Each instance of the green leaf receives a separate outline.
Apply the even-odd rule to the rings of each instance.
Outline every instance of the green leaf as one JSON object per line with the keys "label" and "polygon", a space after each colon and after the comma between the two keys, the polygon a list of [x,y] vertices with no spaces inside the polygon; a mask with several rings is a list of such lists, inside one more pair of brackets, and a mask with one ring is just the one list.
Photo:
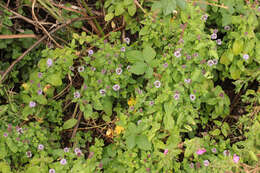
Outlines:
{"label": "green leaf", "polygon": [[123,3],[118,3],[115,8],[115,16],[118,16],[124,13],[125,10],[124,9]]}
{"label": "green leaf", "polygon": [[38,172],[40,172],[38,171],[42,169],[38,166],[32,166],[34,167],[29,167],[26,171],[25,173],[33,173]]}
{"label": "green leaf", "polygon": [[126,137],[126,144],[129,149],[133,149],[135,147],[136,143],[135,134],[132,134]]}
{"label": "green leaf", "polygon": [[92,116],[93,112],[93,110],[91,104],[86,104],[88,105],[84,106],[84,119],[87,120]]}
{"label": "green leaf", "polygon": [[136,136],[136,143],[138,148],[144,150],[151,150],[151,144],[148,140],[148,138],[144,135],[138,135],[140,136]]}
{"label": "green leaf", "polygon": [[210,132],[211,135],[215,136],[219,136],[221,132],[220,131],[219,129],[215,129],[215,130]]}
{"label": "green leaf", "polygon": [[103,100],[103,109],[108,116],[111,116],[112,114],[112,110],[113,102],[111,97],[105,97]]}
{"label": "green leaf", "polygon": [[147,64],[143,62],[139,62],[135,63],[130,69],[130,73],[131,72],[137,75],[141,75],[145,73],[143,72],[145,72],[147,68]]}
{"label": "green leaf", "polygon": [[131,63],[135,63],[140,61],[143,62],[143,59],[142,52],[135,50],[130,50],[132,51],[128,51],[126,54],[126,56],[129,62]]}
{"label": "green leaf", "polygon": [[8,105],[1,105],[0,108],[0,116],[6,113],[7,109],[8,109]]}
{"label": "green leaf", "polygon": [[183,0],[176,0],[177,4],[177,6],[181,8],[183,10],[187,9],[186,8],[186,2]]}
{"label": "green leaf", "polygon": [[243,51],[243,48],[244,44],[243,40],[238,39],[238,40],[235,41],[233,45],[233,51],[234,55],[237,55]]}
{"label": "green leaf", "polygon": [[77,122],[77,120],[73,118],[68,120],[64,123],[63,128],[64,130],[69,129],[75,126]]}
{"label": "green leaf", "polygon": [[171,114],[165,114],[164,117],[164,121],[163,119],[164,125],[166,130],[170,130],[174,128],[174,123],[175,125],[174,120]]}
{"label": "green leaf", "polygon": [[195,69],[197,70],[193,71],[191,77],[192,81],[197,81],[201,76],[201,71],[199,69]]}
{"label": "green leaf", "polygon": [[10,150],[14,153],[18,152],[17,151],[17,145],[14,143],[13,142],[11,138],[7,138],[6,141],[6,143]]}
{"label": "green leaf", "polygon": [[220,63],[223,64],[227,66],[232,62],[233,58],[233,54],[230,52],[226,52],[221,56]]}
{"label": "green leaf", "polygon": [[53,74],[46,78],[46,82],[47,82],[54,86],[61,86],[62,85],[62,81],[59,73],[54,73],[56,74]]}
{"label": "green leaf", "polygon": [[146,46],[143,51],[143,57],[145,61],[149,64],[150,60],[151,62],[152,60],[156,55],[156,52],[155,51],[152,47],[148,46]]}
{"label": "green leaf", "polygon": [[236,67],[235,65],[232,65],[230,69],[230,72],[232,79],[236,79],[235,80],[240,78],[241,71],[237,68]]}
{"label": "green leaf", "polygon": [[176,1],[174,0],[162,0],[161,2],[164,15],[168,15],[172,13],[176,8]]}
{"label": "green leaf", "polygon": [[136,5],[134,3],[129,6],[128,7],[128,12],[130,16],[134,16],[136,12]]}
{"label": "green leaf", "polygon": [[148,79],[152,78],[153,74],[153,68],[149,67],[148,67],[144,77],[147,79]]}
{"label": "green leaf", "polygon": [[114,15],[114,13],[108,13],[107,15],[106,13],[105,20],[106,21],[111,21],[109,20],[113,19]]}

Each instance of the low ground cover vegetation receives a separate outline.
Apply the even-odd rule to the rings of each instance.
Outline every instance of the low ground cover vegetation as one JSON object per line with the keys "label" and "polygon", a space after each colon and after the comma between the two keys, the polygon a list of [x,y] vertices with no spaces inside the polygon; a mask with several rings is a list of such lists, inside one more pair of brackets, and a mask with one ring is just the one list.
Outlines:
{"label": "low ground cover vegetation", "polygon": [[83,173],[104,172],[133,172],[137,173],[152,172],[199,172],[203,173],[212,172],[248,172],[259,173],[260,167],[260,90],[259,86],[260,74],[260,45],[259,20],[260,10],[258,1],[248,0],[204,0],[200,1],[190,0],[141,0],[69,1],[35,0],[7,1],[0,2],[0,161],[0,172],[6,173],[15,172],[27,173],[42,172],[56,173],[77,172]]}

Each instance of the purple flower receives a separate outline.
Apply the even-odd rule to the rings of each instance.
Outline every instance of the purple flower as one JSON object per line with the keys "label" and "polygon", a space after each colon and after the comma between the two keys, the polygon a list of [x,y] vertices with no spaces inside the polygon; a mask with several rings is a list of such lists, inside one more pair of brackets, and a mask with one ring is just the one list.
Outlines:
{"label": "purple flower", "polygon": [[168,63],[164,63],[163,66],[165,68],[167,68],[168,67]]}
{"label": "purple flower", "polygon": [[114,91],[118,91],[120,88],[121,87],[117,84],[116,84],[112,87]]}
{"label": "purple flower", "polygon": [[34,106],[35,108],[36,104],[34,101],[30,101],[29,103],[29,107],[33,108]]}
{"label": "purple flower", "polygon": [[215,153],[217,152],[217,149],[216,148],[212,148],[212,152]]}
{"label": "purple flower", "polygon": [[79,91],[75,91],[77,92],[74,92],[74,98],[80,98],[80,94]]}
{"label": "purple flower", "polygon": [[210,68],[213,64],[214,66],[214,64],[213,60],[208,60],[207,63],[209,67],[210,65]]}
{"label": "purple flower", "polygon": [[216,42],[218,45],[221,45],[222,43],[221,39],[217,39]]}
{"label": "purple flower", "polygon": [[37,91],[38,95],[42,95],[42,89],[40,89]]}
{"label": "purple flower", "polygon": [[213,64],[216,65],[218,64],[218,60],[217,59],[213,59]]}
{"label": "purple flower", "polygon": [[206,14],[202,16],[201,20],[206,21],[208,17],[208,15]]}
{"label": "purple flower", "polygon": [[130,42],[130,40],[127,36],[125,39],[124,37],[124,43],[125,41],[128,45]]}
{"label": "purple flower", "polygon": [[39,72],[38,74],[38,78],[42,78],[43,73]]}
{"label": "purple flower", "polygon": [[3,136],[6,137],[9,135],[6,133],[4,133]]}
{"label": "purple flower", "polygon": [[69,152],[69,148],[67,147],[65,147],[64,150],[64,152]]}
{"label": "purple flower", "polygon": [[226,25],[228,26],[224,26],[225,31],[226,30],[230,30],[230,26]]}
{"label": "purple flower", "polygon": [[125,47],[122,47],[121,50],[123,52],[125,52]]}
{"label": "purple flower", "polygon": [[61,159],[60,162],[61,165],[65,165],[67,163],[66,159]]}
{"label": "purple flower", "polygon": [[150,101],[149,104],[151,106],[153,106],[154,105],[154,101]]}
{"label": "purple flower", "polygon": [[224,93],[222,92],[218,95],[223,98],[224,97]]}
{"label": "purple flower", "polygon": [[191,55],[187,55],[186,58],[188,60],[190,60],[192,58]]}
{"label": "purple flower", "polygon": [[106,90],[104,89],[102,89],[99,91],[102,96],[105,96],[106,92]]}
{"label": "purple flower", "polygon": [[121,69],[120,67],[116,69],[116,72],[119,76],[121,74],[123,70],[122,71],[122,67]]}
{"label": "purple flower", "polygon": [[187,78],[189,79],[184,79],[184,82],[188,84],[191,83],[191,79]]}
{"label": "purple flower", "polygon": [[214,33],[216,33],[217,35],[218,29],[214,29],[213,32]]}
{"label": "purple flower", "polygon": [[80,66],[79,68],[78,66],[78,71],[79,73],[84,71],[85,67],[84,69],[84,66]]}
{"label": "purple flower", "polygon": [[32,155],[31,151],[27,151],[26,154],[29,159],[30,157],[31,159]]}
{"label": "purple flower", "polygon": [[190,100],[193,101],[197,98],[196,97],[194,94],[190,94]]}
{"label": "purple flower", "polygon": [[235,153],[233,156],[233,159],[234,163],[238,163],[240,159],[239,156],[238,157]]}
{"label": "purple flower", "polygon": [[174,99],[177,100],[181,97],[180,96],[179,92],[176,92],[174,95]]}
{"label": "purple flower", "polygon": [[229,150],[224,150],[223,153],[224,156],[229,156],[230,154]]}
{"label": "purple flower", "polygon": [[168,151],[168,149],[165,149],[164,151],[164,155],[167,155]]}
{"label": "purple flower", "polygon": [[23,129],[19,127],[17,127],[16,130],[18,134],[22,134],[23,133]]}
{"label": "purple flower", "polygon": [[127,67],[127,70],[130,70],[131,66],[129,64]]}
{"label": "purple flower", "polygon": [[182,55],[181,54],[179,50],[178,50],[174,52],[174,56],[178,58]]}
{"label": "purple flower", "polygon": [[199,155],[201,155],[205,153],[206,151],[206,149],[202,148],[203,149],[198,149],[196,153]]}
{"label": "purple flower", "polygon": [[82,152],[79,148],[75,148],[74,151],[77,156],[81,156],[82,154]]}
{"label": "purple flower", "polygon": [[83,86],[84,91],[85,90],[87,89],[87,85],[85,83]]}
{"label": "purple flower", "polygon": [[142,121],[143,120],[138,120],[137,123],[138,126]]}
{"label": "purple flower", "polygon": [[194,167],[194,163],[190,163],[190,168],[193,169]]}
{"label": "purple flower", "polygon": [[214,32],[211,36],[211,38],[212,40],[217,39],[217,34],[215,33]]}
{"label": "purple flower", "polygon": [[91,70],[94,71],[97,69],[95,67],[91,67]]}
{"label": "purple flower", "polygon": [[74,71],[74,67],[73,66],[69,66],[69,69],[72,71]]}
{"label": "purple flower", "polygon": [[44,149],[44,145],[40,144],[39,143],[38,148],[39,150],[43,150]]}
{"label": "purple flower", "polygon": [[209,166],[209,161],[208,160],[204,160],[203,162],[204,166],[207,166],[205,167]]}
{"label": "purple flower", "polygon": [[47,60],[47,65],[48,67],[52,66],[53,62],[53,60],[49,58]]}
{"label": "purple flower", "polygon": [[101,73],[104,74],[106,73],[106,69],[102,69]]}
{"label": "purple flower", "polygon": [[49,173],[55,173],[55,169],[49,169]]}
{"label": "purple flower", "polygon": [[156,88],[160,88],[161,84],[162,83],[158,80],[157,79],[154,83],[154,84]]}
{"label": "purple flower", "polygon": [[194,53],[193,55],[194,57],[198,57],[198,53]]}
{"label": "purple flower", "polygon": [[93,53],[93,50],[88,50],[88,54],[89,56],[93,55],[94,51]]}
{"label": "purple flower", "polygon": [[249,59],[249,55],[248,54],[244,54],[243,57],[243,59],[247,61]]}

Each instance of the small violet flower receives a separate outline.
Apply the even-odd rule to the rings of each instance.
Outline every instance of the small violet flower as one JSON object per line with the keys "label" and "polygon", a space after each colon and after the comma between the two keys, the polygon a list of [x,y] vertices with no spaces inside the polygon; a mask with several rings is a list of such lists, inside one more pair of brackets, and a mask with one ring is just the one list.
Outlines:
{"label": "small violet flower", "polygon": [[49,173],[55,173],[55,169],[49,169]]}
{"label": "small violet flower", "polygon": [[4,137],[8,137],[8,134],[6,133],[3,134]]}
{"label": "small violet flower", "polygon": [[38,95],[42,95],[42,89],[40,89],[37,91]]}
{"label": "small violet flower", "polygon": [[27,151],[26,154],[29,159],[30,157],[31,159],[32,155],[31,151]]}
{"label": "small violet flower", "polygon": [[150,101],[149,104],[151,106],[153,106],[154,105],[154,101]]}
{"label": "small violet flower", "polygon": [[217,152],[217,149],[216,148],[212,148],[212,152],[215,153]]}
{"label": "small violet flower", "polygon": [[53,60],[49,58],[47,60],[47,66],[49,67],[53,65]]}
{"label": "small violet flower", "polygon": [[43,73],[39,72],[38,74],[38,78],[42,78]]}
{"label": "small violet flower", "polygon": [[125,42],[129,45],[130,44],[130,40],[127,36],[124,40],[124,42]]}
{"label": "small violet flower", "polygon": [[104,89],[102,89],[99,91],[102,96],[105,96],[106,92],[106,90]]}
{"label": "small violet flower", "polygon": [[69,148],[67,147],[65,147],[64,150],[64,152],[69,152]]}
{"label": "small violet flower", "polygon": [[120,88],[121,87],[117,84],[112,87],[114,91],[118,91]]}
{"label": "small violet flower", "polygon": [[197,98],[196,97],[194,94],[190,94],[190,100],[193,101]]}
{"label": "small violet flower", "polygon": [[217,59],[213,59],[213,64],[216,65],[218,64],[218,60]]}
{"label": "small violet flower", "polygon": [[80,98],[80,94],[79,91],[75,91],[77,92],[74,92],[74,98]]}
{"label": "small violet flower", "polygon": [[215,33],[214,32],[211,36],[212,41],[213,40],[217,39],[217,34]]}
{"label": "small violet flower", "polygon": [[89,50],[88,53],[89,56],[93,55],[94,51],[93,53],[93,50]]}
{"label": "small violet flower", "polygon": [[157,80],[154,82],[154,84],[156,88],[160,88],[161,84],[161,82]]}
{"label": "small violet flower", "polygon": [[214,64],[213,60],[208,60],[207,63],[209,67],[210,65],[210,68],[213,64],[214,66]]}
{"label": "small violet flower", "polygon": [[125,52],[125,47],[122,47],[121,50],[123,52]]}
{"label": "small violet flower", "polygon": [[230,30],[230,26],[226,25],[228,26],[224,26],[225,31],[226,30]]}
{"label": "small violet flower", "polygon": [[179,50],[178,50],[174,52],[174,56],[178,58],[182,55],[181,54]]}
{"label": "small violet flower", "polygon": [[85,67],[84,69],[84,66],[80,66],[79,68],[78,66],[78,71],[79,73],[84,71]]}
{"label": "small violet flower", "polygon": [[194,169],[192,168],[194,168],[194,163],[190,163],[190,168]]}
{"label": "small violet flower", "polygon": [[239,156],[238,157],[235,153],[233,156],[233,159],[234,163],[238,163],[240,159]]}
{"label": "small violet flower", "polygon": [[121,74],[123,70],[122,71],[122,67],[121,69],[120,67],[116,69],[116,72],[119,76]]}
{"label": "small violet flower", "polygon": [[180,98],[180,95],[177,91],[174,95],[174,99],[177,100]]}
{"label": "small violet flower", "polygon": [[167,68],[168,67],[168,63],[164,63],[163,66],[165,68]]}
{"label": "small violet flower", "polygon": [[187,78],[189,79],[184,79],[184,82],[188,84],[191,83],[191,79]]}
{"label": "small violet flower", "polygon": [[229,156],[230,154],[229,150],[224,150],[223,153],[224,156]]}
{"label": "small violet flower", "polygon": [[208,15],[206,14],[204,15],[203,15],[201,19],[204,21],[206,21],[208,17]]}
{"label": "small violet flower", "polygon": [[29,107],[33,108],[34,106],[35,108],[36,104],[34,101],[30,101],[29,103]]}
{"label": "small violet flower", "polygon": [[39,150],[43,150],[44,149],[44,145],[40,144],[39,143],[38,148]]}
{"label": "small violet flower", "polygon": [[168,151],[168,149],[165,149],[164,151],[164,155],[167,155]]}
{"label": "small violet flower", "polygon": [[204,160],[203,162],[204,166],[207,166],[205,167],[209,166],[209,161],[208,160]]}
{"label": "small violet flower", "polygon": [[206,149],[202,148],[203,149],[198,149],[196,153],[199,155],[201,155],[205,153],[206,151]]}
{"label": "small violet flower", "polygon": [[244,54],[243,57],[243,58],[246,62],[249,58],[249,55],[248,54]]}
{"label": "small violet flower", "polygon": [[217,39],[216,42],[218,45],[221,45],[222,43],[221,39]]}
{"label": "small violet flower", "polygon": [[61,159],[60,162],[61,165],[65,165],[67,163],[66,159]]}

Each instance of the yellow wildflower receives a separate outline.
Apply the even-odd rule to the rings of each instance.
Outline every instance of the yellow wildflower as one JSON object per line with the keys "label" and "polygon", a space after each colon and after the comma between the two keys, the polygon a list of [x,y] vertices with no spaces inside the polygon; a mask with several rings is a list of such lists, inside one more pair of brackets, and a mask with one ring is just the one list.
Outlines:
{"label": "yellow wildflower", "polygon": [[106,132],[106,136],[111,137],[113,137],[113,130],[109,128]]}
{"label": "yellow wildflower", "polygon": [[25,84],[22,84],[22,87],[26,90],[30,89],[29,88],[29,85],[27,83],[23,83]]}
{"label": "yellow wildflower", "polygon": [[116,126],[115,131],[114,129],[115,134],[119,135],[123,130],[124,132],[124,128],[121,126]]}
{"label": "yellow wildflower", "polygon": [[130,106],[134,106],[136,104],[136,100],[132,97],[128,100],[128,105]]}
{"label": "yellow wildflower", "polygon": [[44,87],[44,89],[43,90],[45,94],[47,91],[51,86],[52,85],[48,84]]}

